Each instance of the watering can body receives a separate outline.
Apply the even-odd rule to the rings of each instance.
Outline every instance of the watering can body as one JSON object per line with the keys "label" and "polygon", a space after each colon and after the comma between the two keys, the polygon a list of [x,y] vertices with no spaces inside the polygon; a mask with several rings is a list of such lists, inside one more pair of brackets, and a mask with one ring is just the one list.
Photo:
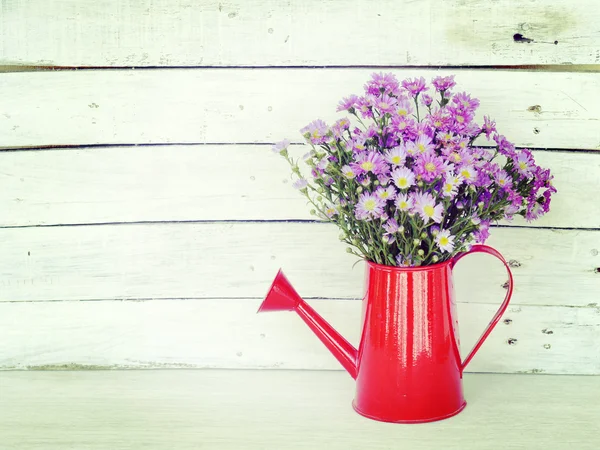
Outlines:
{"label": "watering can body", "polygon": [[[357,350],[340,335],[299,296],[280,270],[258,312],[289,310],[295,310],[356,381],[356,392],[352,407],[360,414],[375,420],[400,423],[415,423],[439,420],[458,414],[466,405],[462,385],[463,370],[488,336],[506,309],[512,293],[512,277],[509,266],[501,255],[490,247],[479,245],[447,262],[428,266],[410,268],[385,266],[366,262],[365,292],[362,308],[362,330],[360,344]],[[508,290],[504,301],[465,360],[461,360],[457,320],[452,279],[452,269],[458,260],[467,254],[476,252],[489,253],[501,259],[509,274]]]}

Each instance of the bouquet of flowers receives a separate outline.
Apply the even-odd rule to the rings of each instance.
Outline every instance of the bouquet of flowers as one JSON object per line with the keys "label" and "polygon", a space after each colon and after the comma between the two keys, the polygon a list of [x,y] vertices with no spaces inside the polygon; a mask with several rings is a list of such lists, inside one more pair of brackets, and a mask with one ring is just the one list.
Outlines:
{"label": "bouquet of flowers", "polygon": [[[274,144],[273,151],[282,155],[290,163],[295,186],[312,204],[311,214],[336,224],[341,230],[340,239],[349,245],[348,252],[379,264],[394,266],[423,266],[445,261],[461,252],[468,251],[473,243],[484,243],[489,235],[490,224],[501,219],[510,220],[517,214],[530,221],[548,212],[554,188],[550,171],[536,165],[532,154],[528,149],[519,150],[496,130],[496,123],[485,115],[482,126],[473,121],[480,102],[466,93],[452,93],[455,83],[453,76],[434,78],[431,83],[434,93],[423,78],[407,79],[399,83],[393,74],[374,74],[366,84],[364,96],[352,95],[341,100],[337,110],[349,113],[329,127],[323,120],[315,120],[300,130],[313,149],[302,158],[313,176],[304,177],[298,160],[294,160],[288,152],[289,140]],[[479,137],[487,139],[487,145],[475,145]]]}

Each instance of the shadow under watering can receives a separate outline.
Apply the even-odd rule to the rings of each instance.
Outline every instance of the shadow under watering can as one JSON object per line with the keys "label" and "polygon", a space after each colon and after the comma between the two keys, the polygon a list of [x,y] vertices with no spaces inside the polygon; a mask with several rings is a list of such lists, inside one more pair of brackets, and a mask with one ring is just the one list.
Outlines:
{"label": "shadow under watering can", "polygon": [[[393,267],[367,262],[366,269],[365,292],[362,311],[362,331],[359,349],[355,348],[302,299],[280,270],[258,312],[283,311],[295,311],[356,381],[356,394],[352,405],[359,414],[375,420],[399,423],[417,423],[441,420],[458,414],[466,405],[462,385],[463,371],[498,322],[508,306],[513,290],[513,278],[508,263],[498,251],[486,245],[476,245],[468,252],[462,253],[448,261],[433,265],[417,267]],[[502,304],[467,357],[461,362],[452,278],[452,268],[465,255],[478,252],[493,255],[502,261],[508,272],[509,278],[506,296]]]}

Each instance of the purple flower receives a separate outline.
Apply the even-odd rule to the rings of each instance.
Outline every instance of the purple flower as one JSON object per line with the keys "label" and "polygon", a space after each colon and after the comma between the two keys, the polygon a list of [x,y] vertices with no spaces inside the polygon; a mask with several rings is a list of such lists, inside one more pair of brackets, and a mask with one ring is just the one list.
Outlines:
{"label": "purple flower", "polygon": [[455,86],[456,84],[454,80],[454,75],[450,75],[452,76],[443,77],[439,76],[435,77],[432,81],[432,84],[437,91],[445,91]]}
{"label": "purple flower", "polygon": [[499,153],[509,158],[514,158],[518,155],[516,155],[515,147],[512,143],[507,140],[505,136],[497,134],[495,134],[493,138],[497,145],[498,145],[498,149]]}
{"label": "purple flower", "polygon": [[307,180],[303,178],[300,178],[294,182],[293,185],[294,188],[300,190],[300,191],[308,189],[307,188],[308,184]]}
{"label": "purple flower", "polygon": [[462,184],[462,177],[450,173],[446,173],[444,184],[442,186],[442,190],[443,196],[453,199],[457,195],[458,191],[458,187]]}
{"label": "purple flower", "polygon": [[474,238],[477,243],[482,244],[488,239],[490,235],[489,230],[490,226],[490,222],[486,220],[487,221],[481,221],[481,223],[479,229],[472,234]]}
{"label": "purple flower", "polygon": [[405,97],[402,97],[397,100],[394,110],[395,115],[402,117],[407,116],[414,113],[414,109],[413,104],[410,100]]}
{"label": "purple flower", "polygon": [[330,219],[339,214],[339,212],[338,208],[334,205],[327,205],[324,211],[326,216]]}
{"label": "purple flower", "polygon": [[407,154],[406,150],[404,145],[401,145],[388,150],[385,153],[385,160],[392,165],[397,166],[401,166],[405,163]]}
{"label": "purple flower", "polygon": [[398,168],[392,171],[390,175],[394,183],[398,188],[403,189],[407,189],[414,185],[415,181],[415,174],[409,169],[405,167],[401,167],[403,168]]}
{"label": "purple flower", "polygon": [[396,208],[401,211],[409,211],[413,208],[414,204],[412,196],[407,195],[409,194],[403,193],[399,193],[396,197],[395,204]]}
{"label": "purple flower", "polygon": [[397,101],[395,98],[387,95],[383,95],[375,101],[375,106],[379,112],[383,114],[390,113],[394,112]]}
{"label": "purple flower", "polygon": [[402,87],[408,91],[414,96],[416,96],[425,90],[426,90],[426,83],[424,77],[419,77],[421,78],[407,79],[402,82]]}
{"label": "purple flower", "polygon": [[435,145],[432,142],[431,138],[426,135],[420,135],[414,143],[414,145],[416,150],[419,154],[423,154],[431,152],[435,149]]}
{"label": "purple flower", "polygon": [[512,187],[512,179],[505,170],[500,170],[494,174],[494,178],[496,183],[504,190],[508,189]]}
{"label": "purple flower", "polygon": [[486,136],[489,141],[490,138],[492,133],[496,132],[496,122],[490,119],[489,116],[484,116],[484,124],[482,128],[482,132],[485,132]]}
{"label": "purple flower", "polygon": [[385,187],[381,187],[381,186],[376,190],[376,194],[380,199],[385,201],[394,199],[396,195],[396,190],[391,186]]}
{"label": "purple flower", "polygon": [[413,194],[413,198],[414,204],[413,211],[420,216],[425,223],[428,223],[430,219],[437,223],[440,223],[442,219],[444,209],[442,204],[436,204],[434,197],[429,192],[418,192]]}
{"label": "purple flower", "polygon": [[341,168],[341,171],[343,175],[343,176],[349,179],[354,179],[357,175],[356,171],[349,165],[346,165]]}
{"label": "purple flower", "polygon": [[399,228],[399,226],[397,222],[393,217],[386,222],[384,223],[383,227],[388,233],[393,234],[398,232]]}
{"label": "purple flower", "polygon": [[397,266],[402,267],[411,267],[413,264],[412,255],[405,256],[401,254],[396,255],[396,260]]}
{"label": "purple flower", "polygon": [[524,177],[528,178],[532,174],[532,170],[534,166],[534,162],[530,151],[523,149],[525,150],[520,151],[515,159],[513,159],[515,167],[520,174]]}
{"label": "purple flower", "polygon": [[462,167],[459,169],[459,174],[464,180],[466,184],[473,184],[476,182],[478,174],[476,170],[471,165],[467,165]]}
{"label": "purple flower", "polygon": [[421,97],[421,102],[424,106],[429,107],[433,102],[433,98],[429,95],[427,94],[423,94]]}
{"label": "purple flower", "polygon": [[317,119],[306,126],[300,130],[300,131],[309,142],[315,145],[321,144],[327,142],[328,139],[327,134],[329,133],[329,129],[327,125],[323,120]]}
{"label": "purple flower", "polygon": [[435,237],[435,241],[438,246],[442,252],[446,252],[451,253],[454,249],[454,242],[455,236],[451,235],[449,230],[440,230]]}
{"label": "purple flower", "polygon": [[338,112],[343,111],[348,111],[352,113],[351,109],[352,110],[354,110],[358,102],[359,98],[359,97],[355,95],[351,95],[348,97],[346,97],[341,100],[338,105],[337,110]]}
{"label": "purple flower", "polygon": [[420,175],[425,182],[430,182],[442,174],[446,168],[443,159],[431,153],[426,153],[421,155],[417,158],[414,170],[419,175]]}
{"label": "purple flower", "polygon": [[351,166],[357,174],[372,173],[376,175],[386,173],[390,171],[383,157],[380,153],[373,151],[369,152],[364,152],[359,154],[357,158],[357,162],[351,164]]}
{"label": "purple flower", "polygon": [[290,140],[286,139],[276,143],[272,146],[272,151],[277,154],[285,154],[289,145],[290,145]]}
{"label": "purple flower", "polygon": [[342,138],[343,132],[349,129],[350,125],[350,122],[348,118],[342,118],[335,122],[331,129],[333,133],[333,136],[339,139]]}
{"label": "purple flower", "polygon": [[356,110],[358,110],[363,118],[373,118],[372,105],[372,103],[365,97],[361,97],[357,100],[356,105]]}
{"label": "purple flower", "polygon": [[357,204],[355,208],[355,213],[357,218],[361,220],[375,218],[379,218],[384,212],[385,202],[380,199],[375,195],[371,193],[364,192],[360,196]]}
{"label": "purple flower", "polygon": [[478,99],[473,98],[468,94],[463,92],[457,94],[452,98],[452,102],[457,105],[461,108],[469,111],[473,111],[478,108],[480,103]]}
{"label": "purple flower", "polygon": [[384,93],[394,93],[398,90],[399,86],[397,78],[391,73],[373,73],[371,76],[371,80],[366,83],[365,87],[365,91],[369,94],[374,95],[378,95],[383,92]]}

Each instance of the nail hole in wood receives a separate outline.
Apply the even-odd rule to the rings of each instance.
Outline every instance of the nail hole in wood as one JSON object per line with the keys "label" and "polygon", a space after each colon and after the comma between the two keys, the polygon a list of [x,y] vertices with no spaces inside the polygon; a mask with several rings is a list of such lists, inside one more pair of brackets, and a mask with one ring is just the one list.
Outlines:
{"label": "nail hole in wood", "polygon": [[508,263],[511,268],[517,268],[521,266],[521,263],[516,260],[512,259],[508,261]]}
{"label": "nail hole in wood", "polygon": [[534,134],[538,134],[540,133],[540,129],[536,127],[533,129]]}
{"label": "nail hole in wood", "polygon": [[554,333],[553,332],[552,330],[544,329],[543,328],[542,333],[550,335]]}
{"label": "nail hole in wood", "polygon": [[557,45],[558,43],[557,39],[556,41],[555,39],[554,44]]}
{"label": "nail hole in wood", "polygon": [[508,318],[504,320],[503,323],[507,325],[510,325],[512,322],[512,320]]}
{"label": "nail hole in wood", "polygon": [[550,349],[551,348],[551,344],[545,344],[542,346],[546,349]]}
{"label": "nail hole in wood", "polygon": [[508,345],[516,345],[517,341],[517,339],[513,338],[509,338],[507,341]]}

